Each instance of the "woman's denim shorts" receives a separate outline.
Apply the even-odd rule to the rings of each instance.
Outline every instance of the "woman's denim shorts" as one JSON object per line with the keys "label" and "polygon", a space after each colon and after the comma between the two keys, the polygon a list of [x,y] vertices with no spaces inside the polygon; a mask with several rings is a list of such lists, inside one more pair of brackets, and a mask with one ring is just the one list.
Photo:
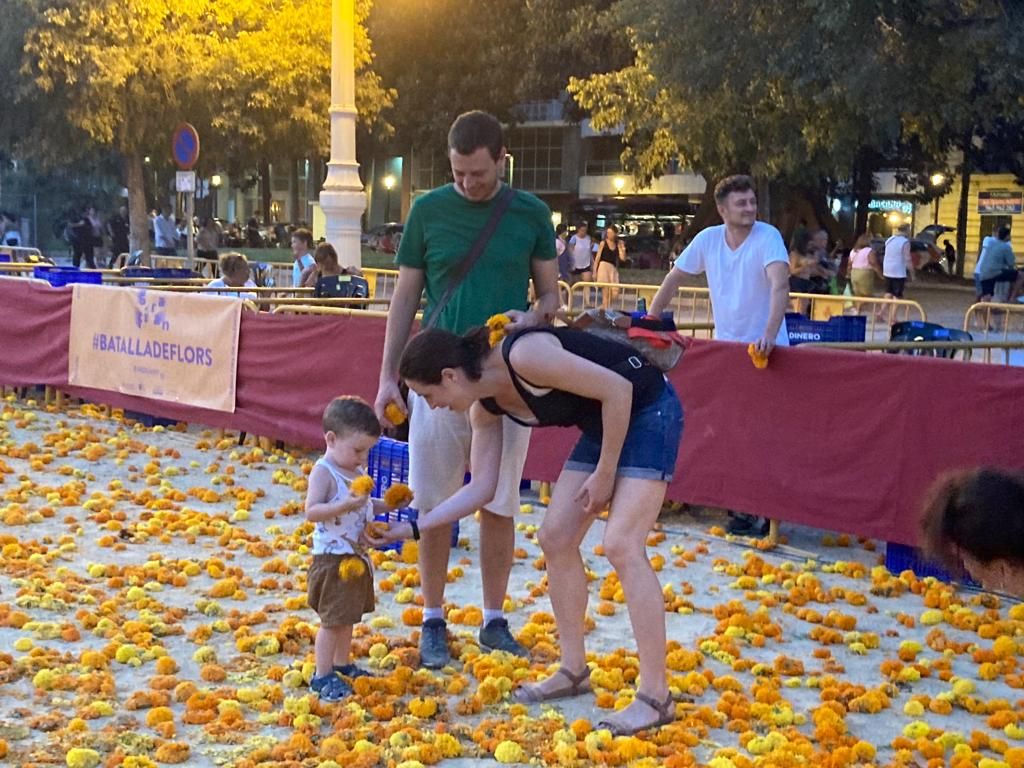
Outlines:
{"label": "woman's denim shorts", "polygon": [[[672,480],[683,429],[683,414],[680,402],[671,384],[666,378],[664,390],[657,400],[632,415],[618,463],[616,476],[667,481]],[[583,433],[563,467],[568,470],[592,473],[596,469],[601,451],[601,435]]]}

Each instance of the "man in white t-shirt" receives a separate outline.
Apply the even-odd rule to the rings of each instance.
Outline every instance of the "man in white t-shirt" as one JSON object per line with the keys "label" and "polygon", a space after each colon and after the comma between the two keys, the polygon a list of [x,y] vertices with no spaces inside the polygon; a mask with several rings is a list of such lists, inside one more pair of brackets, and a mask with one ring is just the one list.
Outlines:
{"label": "man in white t-shirt", "polygon": [[312,254],[313,246],[313,236],[309,230],[301,228],[295,230],[291,236],[290,242],[293,255],[292,275],[293,281],[293,287],[300,287],[302,283],[303,273],[308,269],[314,266],[315,262]]}
{"label": "man in white t-shirt", "polygon": [[[650,314],[657,316],[672,303],[687,274],[706,273],[714,318],[716,340],[754,343],[759,352],[769,356],[776,346],[789,346],[785,315],[789,297],[789,259],[786,247],[779,231],[769,224],[756,220],[757,201],[752,178],[735,174],[720,181],[715,189],[716,206],[724,224],[703,229],[683,251],[662,283],[649,308]],[[734,514],[729,529],[732,533],[765,535],[768,522],[748,515]]]}
{"label": "man in white t-shirt", "polygon": [[883,275],[886,281],[886,289],[885,298],[903,298],[905,285],[908,278],[913,280],[915,275],[911,254],[911,247],[909,238],[910,230],[910,224],[904,224],[898,227],[897,233],[886,241],[883,262]]}

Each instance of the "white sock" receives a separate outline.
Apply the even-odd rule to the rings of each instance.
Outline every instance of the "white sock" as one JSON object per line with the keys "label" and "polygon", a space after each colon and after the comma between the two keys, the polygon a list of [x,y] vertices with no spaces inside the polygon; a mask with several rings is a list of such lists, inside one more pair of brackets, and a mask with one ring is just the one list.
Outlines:
{"label": "white sock", "polygon": [[483,615],[484,626],[486,626],[494,619],[504,619],[504,611],[500,609],[493,610],[484,608]]}
{"label": "white sock", "polygon": [[426,621],[432,619],[444,619],[444,614],[443,607],[438,607],[434,608],[423,608],[423,620]]}

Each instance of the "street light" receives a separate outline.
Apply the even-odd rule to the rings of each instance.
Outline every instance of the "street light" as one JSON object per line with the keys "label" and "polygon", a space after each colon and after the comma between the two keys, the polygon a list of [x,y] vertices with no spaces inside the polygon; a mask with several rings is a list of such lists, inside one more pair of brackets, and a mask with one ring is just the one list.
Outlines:
{"label": "street light", "polygon": [[223,185],[223,177],[219,174],[213,174],[210,179],[210,183],[211,193],[210,197],[211,203],[211,217],[217,217],[218,213],[217,202],[217,196],[219,188]]}
{"label": "street light", "polygon": [[621,194],[624,187],[627,181],[621,176],[616,176],[613,181],[613,185],[615,189],[617,194]]}
{"label": "street light", "polygon": [[396,179],[392,174],[388,174],[382,179],[387,192],[385,200],[385,223],[390,223],[390,204],[391,190],[395,187]]}
{"label": "street light", "polygon": [[[930,176],[931,185],[935,188],[942,186],[945,182],[946,178],[943,173],[936,173]],[[934,208],[934,224],[938,226],[939,212],[939,206],[940,196],[936,193]]]}

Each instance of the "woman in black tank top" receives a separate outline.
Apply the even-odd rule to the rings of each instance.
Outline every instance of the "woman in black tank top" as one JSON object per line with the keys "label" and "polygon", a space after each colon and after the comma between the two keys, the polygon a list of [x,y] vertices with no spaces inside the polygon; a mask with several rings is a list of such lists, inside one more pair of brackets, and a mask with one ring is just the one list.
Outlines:
{"label": "woman in black tank top", "polygon": [[[631,346],[571,329],[537,327],[513,334],[492,350],[486,328],[472,330],[462,337],[437,329],[424,330],[410,341],[400,362],[400,377],[431,406],[469,412],[473,433],[471,445],[472,481],[418,522],[421,529],[447,525],[485,506],[494,494],[501,461],[503,415],[532,426],[576,426],[583,432],[557,482],[538,539],[546,558],[552,604],[558,626],[562,657],[559,672],[536,683],[520,686],[515,696],[521,702],[536,702],[589,693],[589,677],[583,640],[588,584],[579,545],[600,511],[610,508],[603,538],[605,551],[623,586],[638,648],[641,683],[634,702],[599,725],[622,735],[674,721],[675,707],[666,683],[664,606],[659,580],[646,555],[646,538],[659,513],[674,468],[682,429],[682,413],[678,398],[666,378]],[[393,541],[413,534],[410,524],[395,524],[382,540]]]}

